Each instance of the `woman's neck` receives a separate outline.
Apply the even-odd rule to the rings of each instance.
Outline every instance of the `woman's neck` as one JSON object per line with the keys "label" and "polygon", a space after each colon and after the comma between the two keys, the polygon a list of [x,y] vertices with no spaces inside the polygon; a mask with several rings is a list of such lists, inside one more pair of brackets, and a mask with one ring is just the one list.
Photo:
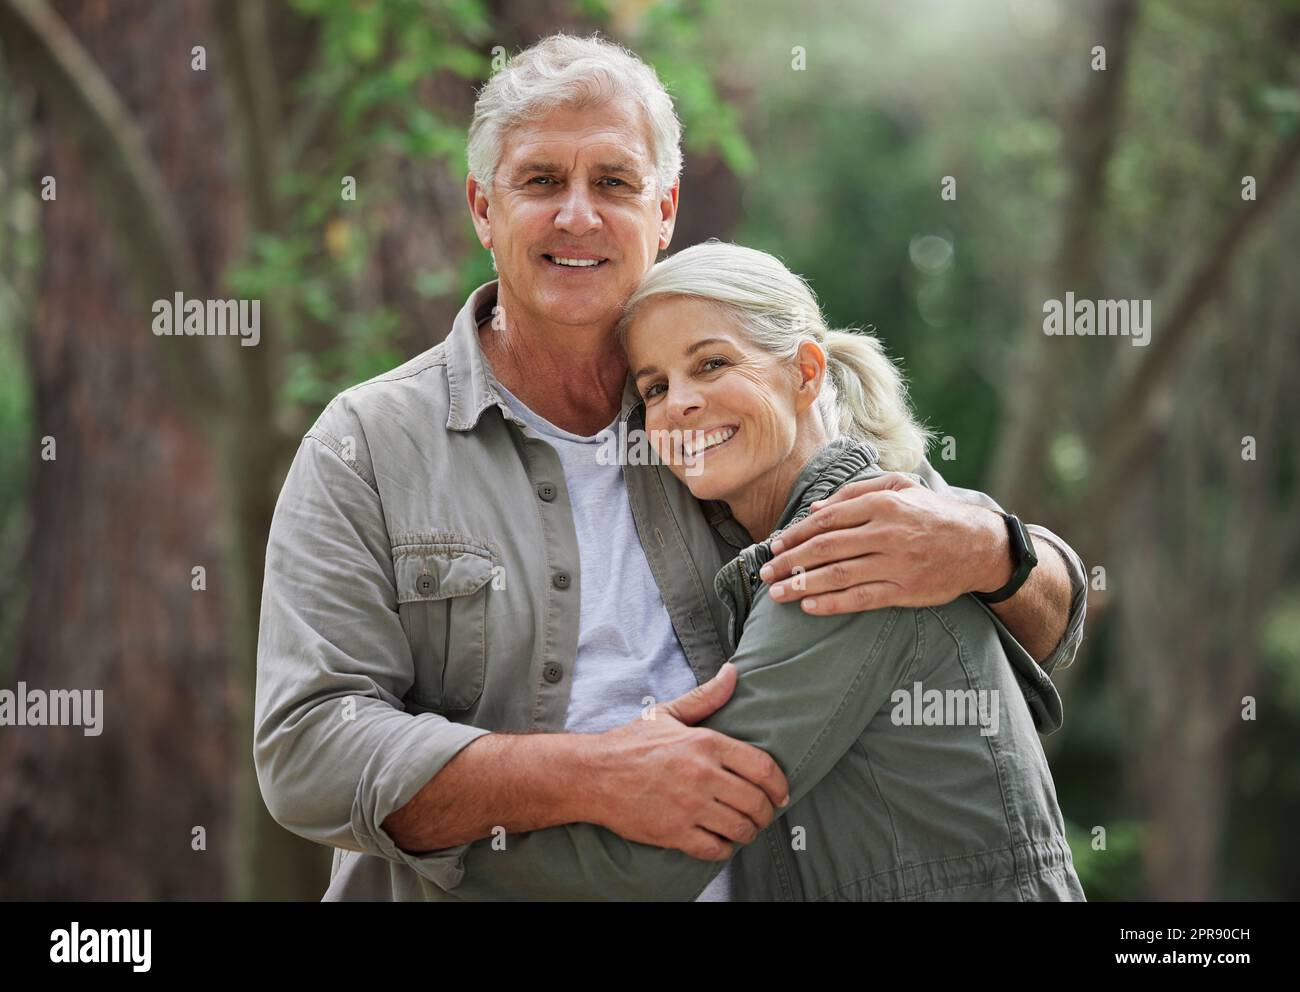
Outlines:
{"label": "woman's neck", "polygon": [[819,419],[814,415],[806,426],[800,426],[792,449],[774,471],[764,473],[747,486],[744,491],[722,498],[727,502],[733,516],[746,530],[753,541],[762,541],[776,529],[782,512],[789,500],[795,481],[814,456],[831,440]]}

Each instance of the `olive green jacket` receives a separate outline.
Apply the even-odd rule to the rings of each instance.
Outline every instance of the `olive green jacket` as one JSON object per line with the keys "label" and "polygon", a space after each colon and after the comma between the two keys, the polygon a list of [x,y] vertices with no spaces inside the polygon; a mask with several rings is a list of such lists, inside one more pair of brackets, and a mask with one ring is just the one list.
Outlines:
{"label": "olive green jacket", "polygon": [[[402,851],[380,826],[468,743],[490,732],[562,732],[577,649],[580,602],[579,555],[565,480],[555,449],[529,435],[502,399],[479,344],[476,323],[493,311],[496,283],[487,283],[470,296],[445,341],[401,366],[337,395],[306,434],[284,482],[269,533],[259,633],[253,746],[257,777],[269,811],[284,828],[336,849],[327,899],[439,900],[587,896],[595,878],[604,897],[692,898],[720,866],[661,849],[631,845],[589,823],[508,837],[506,851],[493,851],[490,839],[427,853]],[[665,466],[653,464],[617,442],[637,531],[680,644],[698,682],[712,678],[730,654],[731,612],[713,588],[719,569],[752,542],[721,503],[698,503]],[[1082,636],[1086,590],[1082,564],[1065,543],[1041,528],[1030,528],[1066,555],[1074,597],[1067,635],[1042,668],[1047,673],[1072,659]],[[768,841],[748,845],[737,856],[736,898],[754,897],[759,876],[789,895],[789,869],[763,856]],[[629,382],[619,432],[641,429],[644,409]],[[925,462],[916,473],[935,489],[948,489]],[[633,865],[623,879],[601,875],[610,862]],[[751,712],[733,700],[714,718]],[[569,858],[532,856],[558,844]],[[949,489],[954,495],[993,505],[984,495]],[[660,881],[645,889],[645,862]],[[798,610],[786,622],[804,622]]]}

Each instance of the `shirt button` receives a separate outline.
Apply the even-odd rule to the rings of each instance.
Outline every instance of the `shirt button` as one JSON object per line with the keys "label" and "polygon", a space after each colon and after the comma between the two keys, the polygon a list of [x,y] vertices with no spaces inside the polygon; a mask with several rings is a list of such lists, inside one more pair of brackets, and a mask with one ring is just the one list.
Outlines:
{"label": "shirt button", "polygon": [[556,490],[555,486],[549,483],[542,483],[537,488],[538,495],[543,501],[550,502],[554,500],[556,495]]}
{"label": "shirt button", "polygon": [[566,572],[557,572],[553,578],[553,585],[558,589],[567,589],[570,584],[570,575]]}
{"label": "shirt button", "polygon": [[547,663],[544,668],[544,677],[547,682],[552,683],[558,682],[562,677],[562,670],[559,664],[553,663]]}
{"label": "shirt button", "polygon": [[424,574],[418,577],[416,581],[416,588],[418,593],[425,595],[432,593],[434,589],[434,582],[432,576]]}

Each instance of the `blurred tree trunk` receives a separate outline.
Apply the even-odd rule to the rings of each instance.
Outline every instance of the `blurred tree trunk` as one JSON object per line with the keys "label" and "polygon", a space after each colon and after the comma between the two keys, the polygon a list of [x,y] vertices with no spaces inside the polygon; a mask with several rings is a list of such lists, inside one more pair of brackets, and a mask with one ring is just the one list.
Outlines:
{"label": "blurred tree trunk", "polygon": [[[1120,127],[1131,40],[1137,23],[1137,0],[1104,0],[1087,26],[1098,45],[1105,47],[1106,69],[1085,71],[1077,100],[1063,124],[1067,188],[1056,255],[1049,269],[1034,279],[1025,305],[1030,322],[1041,320],[1043,300],[1064,298],[1068,290],[1080,298],[1094,297],[1100,290],[1099,242],[1106,197],[1105,177]],[[1017,505],[1028,518],[1054,524],[1047,512],[1044,468],[1053,433],[1061,427],[1061,399],[1067,397],[1076,359],[1064,340],[1032,333],[1016,379],[1025,386],[1010,393],[994,460],[991,492],[1016,495]],[[1076,66],[1087,60],[1090,46],[1079,45],[1070,51]]]}
{"label": "blurred tree trunk", "polygon": [[[211,522],[220,515],[217,467],[207,440],[174,398],[160,351],[163,341],[150,333],[151,309],[106,218],[96,185],[103,163],[64,138],[76,129],[42,96],[40,173],[57,180],[57,199],[40,205],[44,257],[29,353],[34,382],[36,435],[54,438],[57,460],[33,459],[33,532],[26,563],[30,592],[13,675],[31,688],[103,689],[103,733],[92,737],[73,727],[7,730],[0,759],[0,874],[12,887],[5,897],[78,900],[220,898],[225,894],[230,817],[231,709],[226,633],[228,576]],[[207,147],[220,118],[209,75],[189,71],[189,47],[206,33],[195,4],[64,4],[72,29],[136,110],[167,183],[187,193],[182,215],[206,283],[226,249],[225,211],[204,208],[235,195],[221,162]],[[191,568],[207,568],[207,592],[191,589]],[[205,830],[207,851],[191,849],[196,826]]]}
{"label": "blurred tree trunk", "polygon": [[[1122,684],[1135,735],[1128,743],[1131,784],[1148,825],[1142,852],[1152,898],[1160,900],[1209,900],[1222,897],[1217,886],[1233,741],[1255,725],[1243,702],[1257,693],[1261,625],[1300,550],[1300,517],[1282,496],[1300,458],[1300,396],[1288,379],[1300,362],[1300,345],[1291,322],[1300,300],[1294,281],[1286,279],[1287,249],[1300,234],[1299,213],[1291,211],[1244,261],[1230,291],[1205,318],[1210,332],[1194,343],[1189,363],[1173,385],[1180,414],[1160,432],[1160,446],[1123,517],[1113,554],[1123,608],[1118,640]],[[1153,543],[1165,553],[1148,552]]]}
{"label": "blurred tree trunk", "polygon": [[[320,897],[329,854],[275,825],[259,796],[251,762],[252,673],[266,532],[289,444],[271,428],[276,364],[276,335],[264,325],[260,346],[247,349],[231,338],[158,338],[151,333],[151,301],[181,292],[188,298],[223,298],[222,272],[253,231],[273,226],[273,167],[266,156],[269,121],[262,115],[267,52],[257,5],[68,3],[54,10],[38,0],[7,0],[0,17],[5,42],[43,98],[47,167],[58,182],[58,199],[44,205],[45,267],[32,354],[38,432],[56,437],[60,460],[38,463],[29,571],[33,587],[19,653],[18,678],[39,667],[37,684],[74,687],[88,679],[105,691],[106,732],[88,751],[79,738],[60,748],[39,747],[32,731],[16,745],[0,797],[5,852],[24,895],[43,898]],[[191,828],[203,826],[208,853],[190,852]],[[72,797],[103,797],[89,809],[64,808]],[[206,568],[206,591],[190,589],[194,566]],[[207,70],[191,68],[193,45],[204,45]],[[111,845],[88,846],[110,824]],[[67,585],[85,602],[70,612]],[[52,800],[38,784],[60,782]],[[49,864],[70,866],[50,878]]]}

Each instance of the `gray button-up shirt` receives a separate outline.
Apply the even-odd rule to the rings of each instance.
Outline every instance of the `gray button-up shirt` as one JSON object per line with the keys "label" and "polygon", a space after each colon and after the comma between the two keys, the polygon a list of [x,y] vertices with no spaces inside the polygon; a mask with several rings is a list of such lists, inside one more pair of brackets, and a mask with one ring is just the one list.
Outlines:
{"label": "gray button-up shirt", "polygon": [[[401,850],[380,826],[466,745],[485,732],[562,732],[576,654],[580,603],[579,555],[563,471],[555,450],[543,440],[530,437],[502,399],[479,343],[477,325],[496,304],[495,281],[471,293],[445,341],[390,372],[340,393],[303,438],[278,500],[268,542],[258,648],[254,751],[258,781],[271,814],[286,829],[336,849],[327,899],[454,900],[470,844],[416,854]],[[712,588],[718,570],[752,542],[721,503],[699,503],[670,471],[618,446],[637,530],[677,636],[698,682],[709,680],[728,657],[729,612]],[[1043,667],[1047,673],[1072,660],[1082,636],[1087,586],[1081,561],[1055,534],[1031,525],[1030,531],[1061,550],[1070,568],[1073,596],[1068,632]],[[630,381],[625,391],[619,433],[643,426],[643,407]],[[934,489],[995,506],[987,496],[946,486],[927,462],[916,471]]]}

